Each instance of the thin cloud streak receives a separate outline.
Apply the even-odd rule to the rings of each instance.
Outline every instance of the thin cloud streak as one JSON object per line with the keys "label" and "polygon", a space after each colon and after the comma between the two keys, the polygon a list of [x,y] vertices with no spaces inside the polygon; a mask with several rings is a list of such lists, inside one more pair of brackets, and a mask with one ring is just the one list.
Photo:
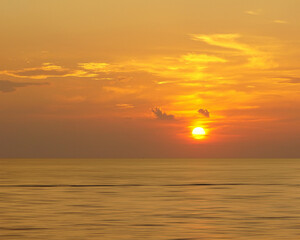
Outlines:
{"label": "thin cloud streak", "polygon": [[42,79],[46,79],[52,77],[93,77],[97,76],[96,74],[88,73],[87,71],[72,69],[64,68],[61,66],[55,65],[51,63],[43,63],[42,66],[33,68],[26,68],[19,70],[8,70],[0,71],[0,74],[9,76],[17,78]]}
{"label": "thin cloud streak", "polygon": [[274,20],[273,23],[282,24],[288,24],[288,22],[284,20]]}
{"label": "thin cloud streak", "polygon": [[0,81],[0,92],[2,92],[7,93],[16,91],[17,89],[18,88],[32,86],[40,86],[49,84],[47,83],[42,83],[24,82],[15,82],[3,80],[4,81]]}

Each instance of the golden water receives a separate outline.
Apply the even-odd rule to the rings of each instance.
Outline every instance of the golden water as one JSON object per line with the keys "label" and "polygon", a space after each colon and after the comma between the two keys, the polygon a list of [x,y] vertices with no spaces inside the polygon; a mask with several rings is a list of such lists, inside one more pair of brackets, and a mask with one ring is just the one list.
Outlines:
{"label": "golden water", "polygon": [[182,159],[178,160],[155,159],[115,160],[66,160],[25,160],[1,159],[0,164],[0,239],[7,240],[47,239],[52,240],[84,240],[89,239],[118,240],[149,239],[158,240],[162,239],[171,240],[216,239],[295,240],[300,239],[300,160],[281,159],[277,160],[237,160],[195,160]]}

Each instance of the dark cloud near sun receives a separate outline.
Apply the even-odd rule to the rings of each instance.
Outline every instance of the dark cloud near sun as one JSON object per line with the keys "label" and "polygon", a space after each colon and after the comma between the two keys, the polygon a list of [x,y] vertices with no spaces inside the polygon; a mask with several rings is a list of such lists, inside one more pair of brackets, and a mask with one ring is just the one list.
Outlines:
{"label": "dark cloud near sun", "polygon": [[3,80],[0,80],[0,92],[6,92],[4,93],[16,91],[18,89],[16,88],[31,86],[35,86],[46,85],[49,83],[41,83],[23,82],[15,82]]}
{"label": "dark cloud near sun", "polygon": [[175,116],[162,111],[160,108],[156,107],[152,109],[152,111],[155,115],[157,119],[162,120],[175,120]]}
{"label": "dark cloud near sun", "polygon": [[206,109],[200,109],[199,108],[198,113],[204,116],[205,117],[209,118],[210,116],[210,112]]}

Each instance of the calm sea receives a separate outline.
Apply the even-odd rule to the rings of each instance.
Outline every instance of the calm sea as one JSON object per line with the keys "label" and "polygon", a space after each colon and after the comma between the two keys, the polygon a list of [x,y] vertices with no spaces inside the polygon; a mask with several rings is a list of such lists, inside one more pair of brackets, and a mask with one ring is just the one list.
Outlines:
{"label": "calm sea", "polygon": [[83,160],[9,160],[1,159],[0,164],[0,239],[7,240],[13,239],[22,240],[33,239],[74,240],[120,240],[147,239],[156,240],[231,239],[280,240],[284,239],[293,240],[300,239],[300,160],[293,159],[219,160],[192,159],[169,160],[163,159]]}

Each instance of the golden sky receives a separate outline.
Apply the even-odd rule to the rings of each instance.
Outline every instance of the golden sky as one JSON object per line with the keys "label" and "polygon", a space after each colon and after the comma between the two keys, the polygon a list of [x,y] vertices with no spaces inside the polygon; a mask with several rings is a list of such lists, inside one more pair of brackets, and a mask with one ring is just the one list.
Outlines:
{"label": "golden sky", "polygon": [[[300,1],[294,0],[86,0],[1,0],[0,5],[1,48],[0,63],[0,129],[1,157],[200,157],[300,157],[300,94]],[[195,126],[205,129],[205,135],[199,139],[191,134]]]}

